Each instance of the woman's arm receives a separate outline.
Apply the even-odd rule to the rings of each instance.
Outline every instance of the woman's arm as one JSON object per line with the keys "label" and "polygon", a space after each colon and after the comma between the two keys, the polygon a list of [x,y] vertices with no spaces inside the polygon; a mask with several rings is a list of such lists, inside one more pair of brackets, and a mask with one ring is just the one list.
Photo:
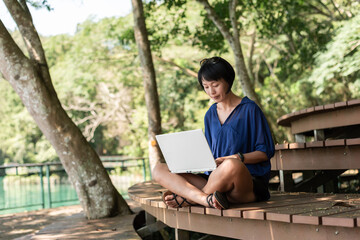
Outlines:
{"label": "woman's arm", "polygon": [[[268,160],[267,154],[261,151],[256,151],[252,152],[243,154],[244,158],[244,163],[247,164],[254,164],[266,161]],[[216,161],[217,166],[219,165],[225,160],[229,158],[235,158],[241,161],[240,156],[237,154],[233,154],[235,155],[226,156],[217,158]]]}

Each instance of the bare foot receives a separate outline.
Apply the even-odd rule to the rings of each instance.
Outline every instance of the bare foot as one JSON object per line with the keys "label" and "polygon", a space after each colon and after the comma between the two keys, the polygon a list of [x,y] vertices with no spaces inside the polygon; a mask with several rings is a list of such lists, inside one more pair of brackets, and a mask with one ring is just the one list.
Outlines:
{"label": "bare foot", "polygon": [[178,208],[185,207],[193,205],[193,203],[178,195],[171,192],[172,191],[168,191],[163,194],[163,200],[167,206],[168,205],[169,207]]}

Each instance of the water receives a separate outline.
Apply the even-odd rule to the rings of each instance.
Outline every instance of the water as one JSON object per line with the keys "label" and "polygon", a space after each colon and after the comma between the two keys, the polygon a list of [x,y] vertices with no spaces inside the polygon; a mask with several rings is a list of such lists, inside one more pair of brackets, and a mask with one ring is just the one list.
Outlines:
{"label": "water", "polygon": [[[80,204],[75,190],[70,183],[66,174],[63,173],[57,174],[50,175],[50,195],[47,179],[44,175],[43,180],[43,187],[41,187],[41,181],[39,175],[24,176],[20,175],[14,175],[0,176],[0,215],[5,214],[28,211],[45,208],[62,206]],[[109,175],[114,185],[123,197],[126,199],[128,198],[127,189],[132,185],[139,182],[144,181],[142,174],[131,172],[122,172],[120,176],[119,174]]]}

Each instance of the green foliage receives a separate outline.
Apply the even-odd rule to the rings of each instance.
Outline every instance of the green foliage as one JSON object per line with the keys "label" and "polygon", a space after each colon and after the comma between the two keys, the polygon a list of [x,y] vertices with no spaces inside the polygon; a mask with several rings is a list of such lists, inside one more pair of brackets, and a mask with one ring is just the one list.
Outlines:
{"label": "green foliage", "polygon": [[45,8],[49,11],[53,10],[47,0],[27,0],[27,3],[37,9]]}
{"label": "green foliage", "polygon": [[326,46],[326,50],[319,52],[315,55],[315,61],[316,63],[313,70],[307,80],[314,85],[314,95],[320,96],[325,101],[338,101],[351,99],[360,97],[360,46],[360,17],[359,15],[350,20],[340,22],[333,38]]}
{"label": "green foliage", "polygon": [[181,43],[185,41],[190,34],[188,24],[187,25],[186,12],[187,8],[184,0],[168,1],[158,1],[154,0],[156,1],[151,1],[147,4],[145,4],[144,9],[146,20],[147,29],[149,37],[150,44],[152,49],[161,55],[160,49],[164,47],[170,40],[176,40]]}
{"label": "green foliage", "polygon": [[0,163],[7,163],[11,162],[26,163],[46,161],[52,161],[57,159],[55,152],[47,141],[44,141],[44,137],[27,111],[24,107],[19,98],[8,83],[2,79],[0,79],[0,88],[2,93],[0,97],[1,106],[0,110],[0,114],[2,117],[0,123],[0,128],[1,156]]}

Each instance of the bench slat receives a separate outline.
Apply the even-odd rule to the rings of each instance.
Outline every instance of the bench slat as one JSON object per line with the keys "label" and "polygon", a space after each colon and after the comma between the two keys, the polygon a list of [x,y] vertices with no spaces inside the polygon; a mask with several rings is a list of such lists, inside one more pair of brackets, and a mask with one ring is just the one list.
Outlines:
{"label": "bench slat", "polygon": [[358,208],[356,209],[352,209],[345,212],[333,215],[323,217],[322,220],[322,224],[325,225],[331,226],[335,226],[352,227],[359,226],[359,222],[356,220],[360,218],[360,209]]}

